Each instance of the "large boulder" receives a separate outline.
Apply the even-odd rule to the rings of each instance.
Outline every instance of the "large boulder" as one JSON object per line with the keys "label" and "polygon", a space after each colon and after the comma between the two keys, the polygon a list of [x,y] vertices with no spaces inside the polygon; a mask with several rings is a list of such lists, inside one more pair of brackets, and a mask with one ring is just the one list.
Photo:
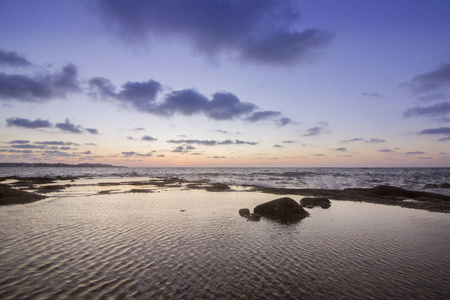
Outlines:
{"label": "large boulder", "polygon": [[307,208],[319,206],[322,208],[329,208],[331,205],[331,203],[329,199],[324,197],[306,197],[300,200],[300,205],[303,207],[309,207]]}
{"label": "large boulder", "polygon": [[296,201],[291,198],[287,197],[282,198],[276,199],[259,205],[254,208],[254,213],[258,214],[262,216],[282,223],[292,223],[297,222],[306,217],[310,214],[302,208]]}

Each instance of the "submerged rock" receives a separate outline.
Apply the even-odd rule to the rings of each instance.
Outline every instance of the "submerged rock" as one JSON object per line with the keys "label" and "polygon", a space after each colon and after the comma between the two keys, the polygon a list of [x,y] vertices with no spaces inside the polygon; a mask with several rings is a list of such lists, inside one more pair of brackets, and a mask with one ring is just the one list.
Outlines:
{"label": "submerged rock", "polygon": [[5,205],[20,204],[29,203],[43,199],[47,198],[47,197],[23,191],[17,190],[14,189],[9,186],[4,184],[0,184],[0,205]]}
{"label": "submerged rock", "polygon": [[329,199],[324,197],[306,197],[302,199],[301,198],[300,204],[302,207],[306,207],[309,208],[319,206],[322,208],[326,209],[330,207],[331,205],[331,203]]}
{"label": "submerged rock", "polygon": [[306,217],[310,214],[294,200],[288,197],[283,197],[259,205],[254,208],[255,213],[267,218],[283,223],[290,223],[297,222]]}
{"label": "submerged rock", "polygon": [[247,217],[250,216],[250,210],[246,208],[244,209],[240,209],[239,211],[239,215],[243,217]]}

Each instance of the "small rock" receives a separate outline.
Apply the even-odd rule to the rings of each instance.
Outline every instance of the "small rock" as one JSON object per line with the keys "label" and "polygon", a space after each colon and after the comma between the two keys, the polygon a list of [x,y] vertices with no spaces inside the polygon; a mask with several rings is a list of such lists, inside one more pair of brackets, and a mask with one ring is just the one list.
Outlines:
{"label": "small rock", "polygon": [[433,189],[438,188],[438,185],[436,184],[427,184],[421,189]]}
{"label": "small rock", "polygon": [[240,209],[239,211],[239,215],[243,217],[249,217],[250,215],[250,210],[246,208],[244,209]]}

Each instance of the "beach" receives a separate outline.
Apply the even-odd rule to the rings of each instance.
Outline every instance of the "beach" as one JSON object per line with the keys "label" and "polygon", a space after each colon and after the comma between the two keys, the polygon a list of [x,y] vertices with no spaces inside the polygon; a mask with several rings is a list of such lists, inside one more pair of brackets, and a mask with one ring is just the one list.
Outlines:
{"label": "beach", "polygon": [[[174,178],[110,177],[59,178],[49,183],[32,184],[35,190],[45,191],[47,198],[27,204],[0,206],[0,218],[3,224],[0,237],[0,293],[2,299],[77,298],[102,299],[106,298],[155,299],[315,299],[319,298],[372,299],[447,299],[450,294],[448,286],[450,214],[388,205],[331,199],[331,208],[325,209],[318,207],[307,210],[311,216],[294,223],[284,224],[263,217],[259,222],[251,222],[237,213],[240,208],[252,208],[281,196],[246,186],[230,186],[222,190],[206,189],[214,186],[214,182],[188,182]],[[285,194],[298,202],[305,197],[297,194]],[[12,184],[21,180],[9,179],[2,182]]]}

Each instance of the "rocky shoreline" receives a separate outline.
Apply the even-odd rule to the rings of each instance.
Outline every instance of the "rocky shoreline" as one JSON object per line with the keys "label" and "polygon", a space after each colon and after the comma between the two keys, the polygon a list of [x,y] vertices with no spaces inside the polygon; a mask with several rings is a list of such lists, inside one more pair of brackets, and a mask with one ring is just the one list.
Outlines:
{"label": "rocky shoreline", "polygon": [[[244,189],[244,192],[259,192],[277,195],[293,195],[318,197],[322,197],[334,200],[341,200],[363,202],[387,205],[392,205],[409,208],[419,209],[436,212],[450,213],[450,196],[435,193],[419,191],[413,191],[391,186],[387,186],[383,185],[372,188],[349,188],[341,190],[325,189],[313,189],[303,188],[299,189],[285,188],[274,188],[255,185],[243,185],[238,188]],[[72,186],[77,186],[76,180],[81,179],[78,177],[58,177],[54,178],[38,177],[5,177],[0,179],[0,182],[7,180],[14,180],[14,182],[9,184],[0,184],[0,205],[4,205],[28,203],[46,198],[46,197],[38,194],[46,194],[62,190]],[[162,188],[198,189],[210,192],[222,192],[235,191],[233,188],[223,183],[214,183],[207,181],[189,181],[177,178],[158,178],[144,179],[140,181],[97,183],[96,186],[119,186],[127,185],[135,187],[147,187],[143,189],[132,189],[131,192],[154,192]],[[98,194],[106,194],[111,191],[99,191]]]}

